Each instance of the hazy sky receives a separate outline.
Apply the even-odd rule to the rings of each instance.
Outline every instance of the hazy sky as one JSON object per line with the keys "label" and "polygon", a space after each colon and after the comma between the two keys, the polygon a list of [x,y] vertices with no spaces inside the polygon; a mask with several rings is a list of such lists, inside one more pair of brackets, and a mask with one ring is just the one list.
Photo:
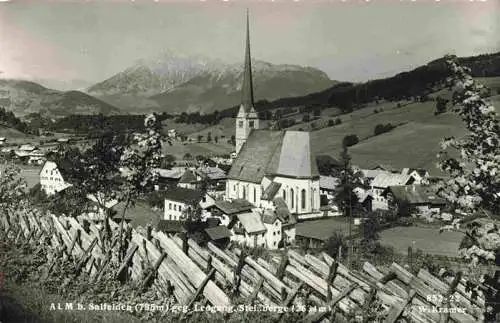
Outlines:
{"label": "hazy sky", "polygon": [[173,1],[163,0],[114,0],[46,1],[0,0],[0,77],[43,79],[42,83],[61,88],[81,86],[102,80],[130,66],[138,59],[153,57],[164,51],[171,51],[186,55],[203,55],[231,62],[242,62],[244,51],[244,11],[247,6],[250,10],[252,57],[270,62],[313,66],[324,70],[332,79],[358,81],[391,75],[440,57],[447,53],[455,53],[460,56],[500,51],[500,1],[442,0],[438,2],[430,0],[372,0],[368,2],[357,0],[327,0],[323,1],[305,0],[248,1],[240,0]]}

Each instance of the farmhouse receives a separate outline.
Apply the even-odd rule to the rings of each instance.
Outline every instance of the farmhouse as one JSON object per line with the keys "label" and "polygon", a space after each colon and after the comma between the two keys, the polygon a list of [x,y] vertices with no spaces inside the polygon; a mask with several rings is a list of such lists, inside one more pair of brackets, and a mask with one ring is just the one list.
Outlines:
{"label": "farmhouse", "polygon": [[320,176],[320,182],[319,180],[320,190],[320,194],[323,195],[327,196],[329,200],[333,199],[334,196],[337,188],[341,181],[337,178],[332,176]]}
{"label": "farmhouse", "polygon": [[49,196],[61,191],[71,186],[73,186],[64,179],[70,177],[71,167],[68,165],[58,165],[52,161],[46,161],[43,166],[40,172],[40,184],[42,189]]}
{"label": "farmhouse", "polygon": [[159,178],[158,181],[159,182],[158,189],[163,189],[168,186],[177,185],[177,184],[184,173],[186,168],[182,167],[174,167],[171,169],[161,169],[163,168],[157,169],[157,170]]}
{"label": "farmhouse", "polygon": [[205,203],[206,199],[201,191],[180,187],[170,187],[164,191],[164,220],[184,220],[184,215],[191,210],[196,204]]}
{"label": "farmhouse", "polygon": [[186,169],[183,174],[180,178],[177,185],[179,187],[190,189],[192,189],[192,190],[196,189],[198,185],[198,181],[197,177],[192,170],[188,169]]}
{"label": "farmhouse", "polygon": [[243,213],[249,212],[256,207],[246,200],[238,199],[236,200],[228,201],[220,200],[216,200],[212,206],[206,207],[210,213],[210,217],[218,218],[223,225],[229,225],[231,218],[238,214]]}
{"label": "farmhouse", "polygon": [[216,191],[225,191],[225,183],[227,179],[227,174],[223,170],[216,166],[212,167],[208,166],[203,166],[196,169],[196,173],[198,177],[198,180],[207,180],[211,190]]}
{"label": "farmhouse", "polygon": [[390,186],[398,186],[411,185],[415,183],[415,179],[412,175],[394,174],[381,174],[376,176],[371,183],[371,194],[373,198],[373,209],[388,209],[387,200],[382,194],[385,189]]}
{"label": "farmhouse", "polygon": [[415,180],[416,183],[420,183],[427,182],[427,181],[430,177],[430,175],[427,170],[423,169],[404,168],[401,173],[403,175],[408,175],[412,176]]}
{"label": "farmhouse", "polygon": [[413,185],[409,186],[390,186],[385,189],[382,195],[387,198],[389,209],[397,212],[403,203],[407,203],[408,206],[416,209],[420,214],[431,213],[440,213],[442,209],[446,206],[446,202],[435,194],[430,187],[421,185]]}

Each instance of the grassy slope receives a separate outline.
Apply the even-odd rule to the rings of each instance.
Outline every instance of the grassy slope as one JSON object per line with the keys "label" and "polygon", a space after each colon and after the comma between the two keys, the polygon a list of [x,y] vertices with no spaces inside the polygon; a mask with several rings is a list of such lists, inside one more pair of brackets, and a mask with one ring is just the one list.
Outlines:
{"label": "grassy slope", "polygon": [[32,137],[30,136],[25,134],[13,128],[2,125],[0,125],[0,137],[4,137],[7,138],[7,141],[10,142],[22,140],[29,139]]}
{"label": "grassy slope", "polygon": [[[434,116],[435,102],[431,101],[422,103],[413,103],[401,108],[396,108],[394,103],[383,103],[384,112],[374,114],[372,108],[363,109],[342,117],[343,123],[337,126],[323,129],[312,133],[314,153],[338,155],[341,147],[341,142],[344,136],[350,134],[355,134],[361,139],[360,143],[350,148],[350,152],[354,163],[362,167],[371,167],[380,164],[388,164],[400,169],[406,167],[423,167],[436,175],[440,174],[435,165],[440,140],[447,136],[454,135],[458,136],[464,134],[464,128],[456,117],[450,114]],[[373,137],[373,129],[377,124],[389,122],[393,124],[405,123],[388,133]]]}

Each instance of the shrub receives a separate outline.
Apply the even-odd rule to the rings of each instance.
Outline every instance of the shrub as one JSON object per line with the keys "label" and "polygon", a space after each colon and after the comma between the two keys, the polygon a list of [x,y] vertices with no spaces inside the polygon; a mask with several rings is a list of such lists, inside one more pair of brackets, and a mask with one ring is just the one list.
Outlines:
{"label": "shrub", "polygon": [[394,129],[396,127],[390,123],[386,124],[377,124],[374,129],[374,135],[376,136],[390,131]]}
{"label": "shrub", "polygon": [[440,97],[437,97],[436,102],[436,110],[435,115],[437,115],[446,112],[446,107],[448,100],[444,99]]}
{"label": "shrub", "polygon": [[327,123],[328,127],[331,127],[335,125],[335,121],[333,119],[329,119],[331,120],[328,120],[328,125]]}
{"label": "shrub", "polygon": [[400,226],[412,226],[414,223],[414,219],[410,217],[402,217],[396,220],[396,224]]}
{"label": "shrub", "polygon": [[352,135],[347,135],[344,137],[342,142],[343,146],[347,146],[347,147],[355,145],[359,142],[359,138],[354,134],[350,134]]}
{"label": "shrub", "polygon": [[342,123],[342,120],[339,118],[338,117],[335,121],[335,124],[338,125]]}

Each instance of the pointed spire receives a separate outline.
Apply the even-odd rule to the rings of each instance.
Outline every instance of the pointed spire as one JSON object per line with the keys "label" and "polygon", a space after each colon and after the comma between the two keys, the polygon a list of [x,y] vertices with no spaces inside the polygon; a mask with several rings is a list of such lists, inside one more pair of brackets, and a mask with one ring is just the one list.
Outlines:
{"label": "pointed spire", "polygon": [[254,112],[254,100],[253,91],[252,76],[251,59],[250,46],[249,23],[249,14],[247,8],[246,13],[246,43],[245,58],[243,79],[242,94],[242,100],[241,104],[245,112]]}

